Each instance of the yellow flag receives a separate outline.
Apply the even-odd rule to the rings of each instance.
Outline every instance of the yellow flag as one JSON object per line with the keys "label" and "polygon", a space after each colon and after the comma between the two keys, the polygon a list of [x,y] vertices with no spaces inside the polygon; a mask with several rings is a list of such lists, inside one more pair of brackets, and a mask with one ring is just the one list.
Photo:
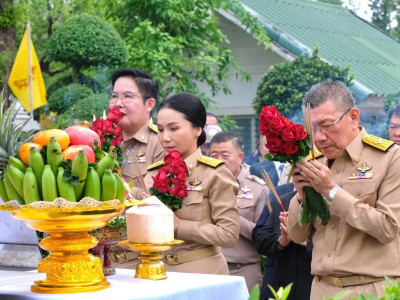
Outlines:
{"label": "yellow flag", "polygon": [[[28,26],[23,37],[9,78],[8,83],[13,93],[18,99],[26,111],[30,112],[29,78],[29,67],[28,44]],[[32,69],[32,103],[33,109],[39,108],[47,103],[46,98],[46,92],[44,83],[39,63],[32,41],[30,40]]]}

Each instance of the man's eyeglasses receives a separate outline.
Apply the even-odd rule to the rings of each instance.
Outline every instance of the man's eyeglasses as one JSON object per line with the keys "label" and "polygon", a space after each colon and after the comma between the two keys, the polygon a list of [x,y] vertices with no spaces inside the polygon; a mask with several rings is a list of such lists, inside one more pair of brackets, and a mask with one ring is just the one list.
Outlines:
{"label": "man's eyeglasses", "polygon": [[130,93],[125,93],[121,95],[116,94],[112,94],[111,97],[110,104],[113,105],[119,100],[117,99],[121,100],[122,104],[124,104],[124,105],[129,103],[135,98],[140,98],[147,99],[152,97],[148,97],[137,95]]}
{"label": "man's eyeglasses", "polygon": [[333,126],[340,122],[343,118],[352,108],[349,108],[346,112],[341,115],[338,119],[333,122],[333,123],[316,126],[312,126],[313,133],[316,133],[318,129],[321,133],[328,133],[332,131]]}

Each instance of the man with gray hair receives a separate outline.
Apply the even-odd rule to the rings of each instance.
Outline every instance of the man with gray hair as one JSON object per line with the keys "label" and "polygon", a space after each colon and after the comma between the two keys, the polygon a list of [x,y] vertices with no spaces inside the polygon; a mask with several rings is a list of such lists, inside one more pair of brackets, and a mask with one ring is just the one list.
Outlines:
{"label": "man with gray hair", "polygon": [[[314,85],[303,99],[303,104],[310,104],[314,143],[324,157],[312,161],[303,160],[294,170],[293,182],[298,193],[291,201],[287,218],[281,215],[282,236],[288,234],[292,240],[298,243],[306,241],[312,236],[313,246],[311,271],[314,276],[311,292],[311,299],[318,300],[331,297],[343,291],[352,291],[346,296],[348,300],[363,292],[366,296],[370,293],[377,297],[384,296],[385,276],[396,279],[400,276],[400,236],[399,232],[400,220],[400,148],[391,141],[370,135],[359,125],[360,113],[350,92],[343,83],[336,81],[326,81]],[[325,226],[318,217],[312,224],[299,225],[299,209],[301,214],[304,198],[303,190],[305,186],[311,187],[321,194],[330,208],[330,220]]]}

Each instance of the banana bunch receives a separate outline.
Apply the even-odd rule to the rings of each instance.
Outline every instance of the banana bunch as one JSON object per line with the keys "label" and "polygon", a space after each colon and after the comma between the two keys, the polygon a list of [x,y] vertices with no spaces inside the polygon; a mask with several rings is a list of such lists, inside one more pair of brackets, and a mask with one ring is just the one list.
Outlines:
{"label": "banana bunch", "polygon": [[42,200],[47,201],[53,201],[56,197],[61,197],[69,201],[75,202],[85,197],[91,197],[99,201],[104,201],[118,199],[122,202],[124,201],[125,189],[121,177],[117,174],[112,172],[116,162],[116,153],[111,153],[106,155],[98,162],[96,166],[89,166],[88,161],[83,150],[79,151],[73,160],[70,172],[71,174],[70,179],[63,174],[67,171],[59,164],[62,160],[62,152],[60,146],[55,138],[51,138],[47,148],[46,163],[38,149],[34,147],[30,148],[29,165],[27,168],[22,161],[14,157],[10,157],[8,166],[4,169],[3,180],[0,180],[0,196],[4,202],[11,200],[17,200],[19,204],[23,205]]}

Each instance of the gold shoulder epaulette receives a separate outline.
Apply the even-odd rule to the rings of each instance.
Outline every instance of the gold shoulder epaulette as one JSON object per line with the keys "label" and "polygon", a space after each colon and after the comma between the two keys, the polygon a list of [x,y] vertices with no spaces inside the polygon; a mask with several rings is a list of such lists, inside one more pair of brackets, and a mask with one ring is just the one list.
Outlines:
{"label": "gold shoulder epaulette", "polygon": [[160,161],[156,162],[152,164],[147,167],[147,170],[150,171],[159,167],[163,165],[164,165],[164,161]]}
{"label": "gold shoulder epaulette", "polygon": [[372,135],[368,135],[370,134],[366,135],[362,138],[363,142],[369,145],[382,151],[387,151],[391,146],[395,144],[395,142],[388,140]]}
{"label": "gold shoulder epaulette", "polygon": [[212,158],[205,156],[200,156],[198,159],[198,161],[204,164],[211,166],[215,168],[221,164],[224,164],[224,162],[220,160]]}
{"label": "gold shoulder epaulette", "polygon": [[262,179],[255,175],[251,175],[251,178],[258,183],[262,185],[266,185],[266,182]]}
{"label": "gold shoulder epaulette", "polygon": [[148,127],[153,131],[156,133],[158,133],[158,128],[155,124],[151,123]]}
{"label": "gold shoulder epaulette", "polygon": [[[323,156],[322,151],[321,153],[318,149],[314,148],[315,159],[316,158]],[[313,159],[311,151],[310,151],[309,155],[307,157],[307,161],[309,161]]]}

